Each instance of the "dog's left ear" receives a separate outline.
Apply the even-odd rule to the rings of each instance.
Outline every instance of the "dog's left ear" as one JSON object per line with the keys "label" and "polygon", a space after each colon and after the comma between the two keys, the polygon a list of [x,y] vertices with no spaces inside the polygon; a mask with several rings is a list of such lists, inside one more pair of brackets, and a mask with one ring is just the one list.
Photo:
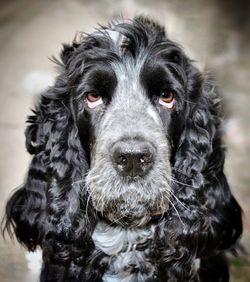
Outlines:
{"label": "dog's left ear", "polygon": [[215,93],[214,86],[195,69],[192,66],[188,73],[188,84],[187,89],[189,100],[186,104],[186,113],[184,130],[180,138],[180,142],[176,154],[174,168],[177,173],[184,175],[189,183],[190,187],[184,187],[180,193],[180,197],[183,201],[187,200],[187,206],[192,202],[197,209],[196,216],[198,221],[204,222],[200,226],[205,230],[194,231],[204,236],[200,248],[199,252],[205,252],[209,250],[224,249],[231,247],[236,241],[242,233],[242,228],[241,209],[231,192],[223,171],[224,165],[225,152],[222,142],[222,138],[221,121],[219,116],[220,110],[220,101]]}

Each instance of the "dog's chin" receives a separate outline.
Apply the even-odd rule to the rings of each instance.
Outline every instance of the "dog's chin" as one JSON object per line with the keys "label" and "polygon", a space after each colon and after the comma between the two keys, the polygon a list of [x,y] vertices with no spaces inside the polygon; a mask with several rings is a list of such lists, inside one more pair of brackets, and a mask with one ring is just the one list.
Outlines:
{"label": "dog's chin", "polygon": [[105,209],[103,210],[98,209],[98,207],[95,207],[97,211],[101,213],[102,216],[112,223],[118,225],[128,228],[134,227],[138,227],[146,225],[152,218],[161,216],[169,209],[169,205],[167,201],[161,204],[161,206],[149,207],[148,205],[141,203],[136,203],[132,206],[128,205],[124,202],[107,205]]}
{"label": "dog's chin", "polygon": [[116,225],[119,225],[125,228],[132,228],[145,226],[151,219],[152,218],[151,216],[133,217],[124,217],[117,219],[114,214],[110,213],[111,214],[107,214],[106,218],[112,223]]}

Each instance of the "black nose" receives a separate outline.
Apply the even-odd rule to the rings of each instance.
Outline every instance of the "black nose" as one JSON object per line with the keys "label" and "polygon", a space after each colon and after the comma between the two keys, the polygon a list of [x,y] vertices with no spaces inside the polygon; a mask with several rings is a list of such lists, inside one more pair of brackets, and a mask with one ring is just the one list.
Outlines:
{"label": "black nose", "polygon": [[154,154],[152,146],[151,146],[145,142],[139,141],[131,141],[123,142],[123,141],[115,144],[112,151],[112,160],[115,166],[119,173],[120,173],[124,176],[129,176],[133,177],[138,176],[142,176],[146,175],[153,165],[154,161]]}

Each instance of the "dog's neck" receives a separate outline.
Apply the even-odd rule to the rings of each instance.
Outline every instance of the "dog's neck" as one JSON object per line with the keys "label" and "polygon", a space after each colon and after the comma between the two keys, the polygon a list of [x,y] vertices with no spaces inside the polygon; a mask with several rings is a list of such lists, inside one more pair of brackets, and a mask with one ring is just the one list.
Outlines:
{"label": "dog's neck", "polygon": [[144,226],[145,227],[124,228],[121,226],[113,226],[103,222],[99,222],[96,227],[92,236],[94,242],[97,249],[104,253],[106,255],[104,259],[108,264],[108,268],[102,280],[106,282],[131,281],[141,281],[137,278],[144,276],[145,279],[153,276],[155,269],[149,258],[150,248],[154,236],[156,225],[152,223]]}
{"label": "dog's neck", "polygon": [[142,246],[146,246],[153,238],[155,230],[155,224],[148,225],[144,227],[126,228],[121,227],[123,226],[112,226],[105,222],[99,222],[96,227],[92,236],[94,242],[96,247],[106,254],[110,256],[119,254],[121,252],[127,252],[132,250],[136,250],[138,248],[142,249]]}

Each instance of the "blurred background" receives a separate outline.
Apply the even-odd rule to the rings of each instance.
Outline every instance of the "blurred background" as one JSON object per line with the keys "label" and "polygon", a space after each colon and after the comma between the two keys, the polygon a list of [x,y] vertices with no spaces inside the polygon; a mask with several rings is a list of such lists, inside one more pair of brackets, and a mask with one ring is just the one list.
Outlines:
{"label": "blurred background", "polygon": [[[2,217],[4,206],[11,191],[22,183],[30,160],[29,155],[25,152],[24,139],[25,120],[39,93],[48,86],[52,84],[56,73],[56,68],[48,58],[59,53],[61,49],[61,43],[71,43],[77,31],[92,32],[97,23],[104,24],[113,17],[123,14],[124,18],[130,18],[137,14],[149,15],[164,25],[170,38],[182,45],[188,56],[195,60],[200,70],[210,73],[215,79],[223,100],[225,111],[225,139],[228,149],[225,170],[234,194],[244,210],[244,234],[242,238],[242,243],[246,250],[250,251],[250,173],[249,169],[250,159],[250,52],[250,0],[212,0],[208,1],[196,0],[130,0],[126,1],[106,0],[102,1],[92,0],[40,0],[14,0],[6,1],[0,0],[0,197],[0,217]],[[39,269],[39,263],[36,256],[29,254],[16,243],[11,242],[8,238],[5,243],[0,235],[0,282],[7,282],[17,281],[22,282],[38,281]],[[236,282],[250,281],[250,266],[246,255],[241,254],[239,258],[230,258],[232,276],[231,281]]]}

